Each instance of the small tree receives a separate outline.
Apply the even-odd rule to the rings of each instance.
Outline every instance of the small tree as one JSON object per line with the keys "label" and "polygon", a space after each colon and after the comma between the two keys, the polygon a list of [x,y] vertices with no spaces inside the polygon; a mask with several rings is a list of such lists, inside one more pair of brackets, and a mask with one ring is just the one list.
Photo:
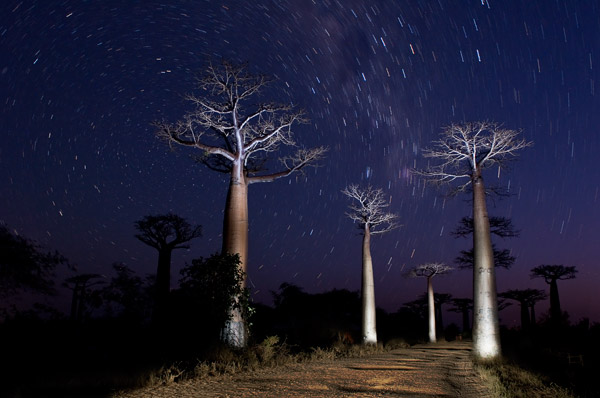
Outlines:
{"label": "small tree", "polygon": [[576,276],[577,270],[575,266],[552,265],[541,265],[531,269],[531,278],[543,278],[546,283],[550,285],[550,317],[553,323],[558,324],[562,317],[562,313],[557,284],[557,280],[565,280],[574,279]]}
{"label": "small tree", "polygon": [[[201,155],[198,160],[213,171],[229,174],[230,178],[224,216],[222,253],[239,254],[243,272],[247,273],[248,231],[248,186],[255,183],[268,182],[285,177],[315,163],[324,156],[327,148],[319,147],[310,149],[298,148],[292,130],[295,125],[305,123],[304,112],[289,104],[264,103],[253,106],[252,102],[271,81],[267,76],[247,74],[245,65],[238,66],[224,61],[220,68],[209,65],[204,76],[197,81],[204,95],[200,97],[191,95],[187,97],[196,108],[188,113],[178,123],[155,122],[158,137],[173,145],[188,147],[199,151]],[[246,336],[242,335],[246,327],[240,314],[235,312],[226,327],[225,338],[230,345],[241,347],[246,346]],[[296,153],[280,155],[280,171],[268,172],[266,166],[272,154],[286,148],[297,148]],[[244,280],[241,287],[245,286]]]}
{"label": "small tree", "polygon": [[435,142],[435,148],[423,151],[425,157],[434,159],[440,162],[417,173],[437,183],[450,183],[464,178],[468,181],[457,189],[464,190],[471,184],[473,195],[473,230],[474,263],[473,274],[474,304],[473,337],[473,351],[476,358],[489,359],[498,358],[501,353],[493,251],[491,241],[483,178],[483,170],[493,165],[502,166],[506,160],[515,156],[516,152],[531,145],[531,143],[517,138],[518,131],[501,128],[498,124],[483,122],[453,124],[445,128],[440,139]]}
{"label": "small tree", "polygon": [[452,268],[442,263],[425,263],[418,266],[411,270],[408,275],[411,277],[422,277],[427,279],[427,292],[428,314],[429,336],[429,341],[434,344],[437,340],[436,333],[436,325],[434,293],[433,289],[432,280],[434,276],[448,273]]}
{"label": "small tree", "polygon": [[389,206],[381,189],[374,189],[370,186],[361,189],[358,185],[349,185],[341,192],[354,201],[349,207],[350,211],[345,214],[357,224],[363,235],[362,254],[362,283],[361,287],[362,309],[361,336],[363,344],[377,344],[376,321],[376,311],[372,260],[370,248],[370,236],[386,233],[397,227],[397,214],[387,213],[383,210]]}
{"label": "small tree", "polygon": [[162,322],[167,308],[167,303],[170,290],[171,274],[170,276],[172,251],[176,249],[188,249],[190,246],[186,243],[194,239],[201,236],[201,226],[191,226],[184,218],[171,213],[160,215],[146,216],[142,219],[135,222],[135,227],[140,233],[134,236],[144,243],[158,250],[158,262],[155,286],[155,304],[152,316],[153,322],[158,323]]}
{"label": "small tree", "polygon": [[57,252],[45,252],[41,246],[28,239],[13,233],[4,225],[0,223],[0,298],[10,296],[23,291],[37,292],[43,294],[54,294],[54,271],[58,265],[67,264],[67,260]]}
{"label": "small tree", "polygon": [[245,276],[240,264],[239,256],[228,254],[215,254],[206,259],[202,258],[192,260],[192,264],[185,266],[181,271],[180,287],[178,292],[181,299],[181,306],[185,308],[184,314],[188,316],[192,313],[202,314],[201,321],[196,323],[205,330],[200,331],[211,341],[218,339],[224,325],[232,316],[231,308],[240,312],[247,320],[250,310],[248,289],[241,286]]}
{"label": "small tree", "polygon": [[114,263],[112,267],[115,274],[111,279],[108,285],[102,289],[102,294],[104,299],[107,312],[112,316],[116,316],[126,321],[131,322],[139,323],[144,320],[146,313],[148,299],[145,285],[143,280],[132,270],[123,263]]}
{"label": "small tree", "polygon": [[533,311],[534,304],[548,297],[543,290],[533,289],[525,289],[521,290],[517,289],[513,289],[499,294],[499,297],[516,301],[520,304],[521,330],[525,331],[529,329],[536,320],[531,318],[530,309]]}

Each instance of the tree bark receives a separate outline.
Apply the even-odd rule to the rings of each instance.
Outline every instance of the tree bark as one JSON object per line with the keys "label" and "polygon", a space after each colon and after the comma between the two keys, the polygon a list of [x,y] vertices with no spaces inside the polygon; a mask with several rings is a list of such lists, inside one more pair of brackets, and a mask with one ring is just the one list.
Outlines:
{"label": "tree bark", "polygon": [[475,356],[480,359],[495,359],[501,355],[497,300],[494,260],[490,234],[490,228],[486,204],[484,183],[479,168],[474,173],[472,182],[473,188],[473,208],[474,230],[473,237],[474,257],[473,280],[474,303],[473,318],[473,351]]}
{"label": "tree bark", "polygon": [[427,286],[428,308],[428,316],[429,338],[429,342],[434,343],[437,341],[436,336],[436,328],[435,307],[434,294],[433,290],[432,281],[432,277],[427,277]]}
{"label": "tree bark", "polygon": [[[224,217],[222,253],[238,254],[242,270],[247,274],[248,232],[248,185],[242,171],[234,168],[230,182],[227,198]],[[245,347],[247,343],[247,331],[244,318],[239,310],[232,310],[231,319],[227,321],[223,331],[223,338],[226,343],[234,347]],[[243,285],[245,288],[245,279]]]}
{"label": "tree bark", "polygon": [[377,344],[376,321],[376,311],[374,287],[374,282],[372,260],[370,250],[370,230],[368,225],[365,225],[364,231],[362,253],[363,256],[362,269],[362,344]]}

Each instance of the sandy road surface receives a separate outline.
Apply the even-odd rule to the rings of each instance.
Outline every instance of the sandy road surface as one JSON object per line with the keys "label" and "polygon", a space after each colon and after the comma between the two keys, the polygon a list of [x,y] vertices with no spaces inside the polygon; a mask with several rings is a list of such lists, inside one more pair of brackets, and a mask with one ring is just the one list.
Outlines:
{"label": "sandy road surface", "polygon": [[366,357],[292,364],[278,368],[268,369],[225,377],[216,377],[203,380],[194,380],[118,394],[114,397],[125,398],[147,398],[151,397],[176,398],[285,397],[478,397],[488,397],[492,395],[480,386],[470,358],[470,344],[463,342],[454,342],[432,345],[421,345]]}

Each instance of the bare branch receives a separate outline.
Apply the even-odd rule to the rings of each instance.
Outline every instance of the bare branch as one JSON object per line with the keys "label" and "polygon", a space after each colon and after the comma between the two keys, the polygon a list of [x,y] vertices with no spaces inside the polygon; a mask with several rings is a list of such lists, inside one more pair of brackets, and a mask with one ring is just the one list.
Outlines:
{"label": "bare branch", "polygon": [[[279,150],[281,146],[296,147],[293,131],[295,125],[307,122],[303,111],[290,104],[281,104],[267,103],[258,105],[252,109],[246,109],[249,97],[256,95],[272,80],[265,76],[246,73],[246,65],[235,65],[225,61],[218,65],[210,64],[202,77],[197,80],[202,95],[189,95],[185,98],[195,106],[194,110],[185,114],[181,120],[172,125],[166,122],[154,122],[157,136],[170,144],[200,149],[203,153],[199,160],[210,169],[222,172],[233,171],[232,164],[242,165],[246,174],[258,173],[257,165],[264,165],[270,153]],[[301,149],[298,154],[283,159],[285,170],[263,176],[250,176],[253,182],[271,181],[290,174],[319,159],[325,152],[324,148]]]}
{"label": "bare branch", "polygon": [[279,159],[286,169],[279,172],[266,175],[249,176],[247,180],[249,184],[260,182],[270,182],[280,178],[285,177],[297,171],[300,171],[307,166],[318,167],[317,162],[322,159],[328,150],[327,147],[319,147],[307,149],[305,148],[301,148],[293,155]]}
{"label": "bare branch", "polygon": [[411,277],[423,277],[430,278],[439,275],[445,274],[450,272],[454,267],[447,266],[443,263],[433,262],[435,263],[427,263],[419,265],[409,271],[408,276]]}
{"label": "bare branch", "polygon": [[368,227],[371,234],[380,234],[388,232],[398,227],[397,220],[397,214],[389,213],[385,213],[384,209],[389,206],[389,202],[385,200],[381,189],[373,189],[370,185],[366,188],[362,188],[355,184],[351,184],[345,188],[342,193],[350,198],[356,200],[349,207],[351,211],[345,214],[352,220],[359,223],[359,228],[364,229]]}
{"label": "bare branch", "polygon": [[473,123],[455,124],[446,127],[442,133],[440,139],[434,142],[434,148],[423,150],[424,157],[439,160],[438,164],[429,166],[424,170],[415,170],[414,173],[436,183],[449,183],[461,178],[469,178],[468,182],[461,186],[463,190],[474,177],[478,176],[481,170],[495,164],[502,166],[506,161],[516,156],[516,152],[533,144],[523,139],[518,139],[519,131],[501,128],[498,124],[487,122],[471,122]]}

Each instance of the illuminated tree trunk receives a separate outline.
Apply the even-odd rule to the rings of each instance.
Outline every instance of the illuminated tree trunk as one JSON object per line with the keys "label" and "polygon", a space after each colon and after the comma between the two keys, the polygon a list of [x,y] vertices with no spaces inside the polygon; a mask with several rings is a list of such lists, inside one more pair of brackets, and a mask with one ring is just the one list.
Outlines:
{"label": "illuminated tree trunk", "polygon": [[[234,167],[229,187],[224,217],[223,238],[223,245],[222,250],[223,254],[238,254],[240,259],[240,264],[244,273],[247,273],[248,233],[248,185],[244,177],[242,170]],[[247,343],[247,330],[245,322],[240,311],[236,309],[232,311],[231,318],[226,324],[223,331],[224,341],[231,346],[236,347],[244,347]]]}
{"label": "illuminated tree trunk", "polygon": [[429,337],[429,341],[434,344],[437,340],[436,335],[436,328],[435,307],[434,294],[433,290],[432,281],[432,277],[427,277],[427,286],[428,308],[428,317]]}
{"label": "illuminated tree trunk", "polygon": [[472,182],[473,186],[473,215],[474,225],[473,244],[474,250],[473,287],[474,291],[473,330],[473,352],[476,357],[482,359],[493,359],[499,357],[501,353],[497,301],[495,274],[493,252],[491,242],[489,220],[486,205],[485,190],[481,171],[477,168],[474,173]]}
{"label": "illuminated tree trunk", "polygon": [[363,255],[362,270],[362,331],[362,344],[377,344],[376,321],[376,312],[373,271],[372,260],[370,250],[370,230],[368,224],[364,228],[362,255]]}

